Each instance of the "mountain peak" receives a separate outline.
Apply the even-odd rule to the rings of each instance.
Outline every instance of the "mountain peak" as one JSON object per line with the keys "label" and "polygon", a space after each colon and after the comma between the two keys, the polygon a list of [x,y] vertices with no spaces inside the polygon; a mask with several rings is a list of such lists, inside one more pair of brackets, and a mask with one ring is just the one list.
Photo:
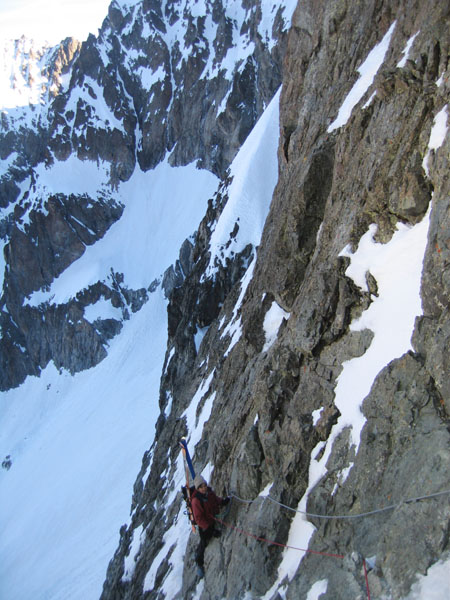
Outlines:
{"label": "mountain peak", "polygon": [[1,50],[0,72],[1,108],[5,110],[10,110],[20,107],[38,105],[47,105],[50,101],[64,86],[63,78],[80,47],[80,43],[69,37],[56,46],[37,42],[23,35],[20,39],[4,41]]}

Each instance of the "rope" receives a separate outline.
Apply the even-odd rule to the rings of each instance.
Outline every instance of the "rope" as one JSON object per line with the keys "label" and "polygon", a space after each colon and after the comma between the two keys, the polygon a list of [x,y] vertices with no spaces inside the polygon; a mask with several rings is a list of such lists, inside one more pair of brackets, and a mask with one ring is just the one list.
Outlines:
{"label": "rope", "polygon": [[[443,491],[407,499],[396,504],[393,504],[382,508],[353,515],[327,515],[311,513],[292,508],[268,496],[258,497],[254,500],[249,500],[243,499],[231,492],[230,496],[243,503],[251,504],[260,498],[264,501],[266,497],[272,502],[282,507],[294,512],[303,514],[310,517],[329,519],[351,519],[364,517],[394,509],[401,506],[402,503],[406,504],[432,498],[438,497],[443,495],[450,494],[450,490]],[[219,522],[223,525],[255,539],[269,544],[304,552],[325,556],[344,559],[344,555],[320,552],[308,549],[304,549],[287,545],[260,537],[225,522],[216,518],[215,520]],[[368,600],[371,600],[367,568],[365,558],[363,558],[364,575]]]}
{"label": "rope", "polygon": [[363,561],[365,580],[368,600],[371,600],[369,585],[368,579],[368,575],[367,571],[366,562],[364,558],[363,557]]}
{"label": "rope", "polygon": [[219,518],[215,517],[215,521],[216,521],[227,527],[245,535],[259,541],[267,543],[271,545],[275,545],[281,547],[295,550],[324,556],[343,559],[344,555],[335,554],[316,551],[313,550],[300,548],[284,544],[258,536],[232,525],[227,523]]}
{"label": "rope", "polygon": [[[262,497],[262,501],[266,498],[276,504],[293,512],[304,514],[305,516],[326,519],[352,519],[364,517],[390,510],[400,507],[402,503],[406,504],[432,498],[447,494],[450,494],[450,490],[447,490],[431,494],[408,499],[399,502],[385,507],[361,513],[350,515],[330,515],[316,514],[292,508],[268,496]],[[240,498],[233,493],[229,494],[240,502],[250,504],[259,499],[261,497],[258,497],[254,500],[247,500]]]}

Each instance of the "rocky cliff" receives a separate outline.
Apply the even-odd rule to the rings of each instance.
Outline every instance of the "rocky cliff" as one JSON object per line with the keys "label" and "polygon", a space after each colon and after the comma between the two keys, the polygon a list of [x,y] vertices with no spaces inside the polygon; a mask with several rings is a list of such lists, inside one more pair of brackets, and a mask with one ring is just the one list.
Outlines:
{"label": "rocky cliff", "polygon": [[[5,271],[1,301],[0,390],[16,387],[50,363],[74,373],[100,363],[126,320],[141,309],[157,286],[163,285],[168,301],[168,344],[161,379],[155,441],[145,454],[134,487],[129,521],[120,529],[120,542],[105,575],[102,599],[343,599],[420,597],[418,578],[431,577],[436,567],[449,564],[450,395],[448,386],[449,284],[449,9],[445,2],[409,0],[301,0],[290,21],[290,3],[251,2],[113,1],[98,38],[90,37],[84,45],[66,40],[56,54],[66,76],[43,112],[12,111],[2,118],[0,150],[4,164],[0,180]],[[115,266],[63,303],[47,295],[53,281],[119,222],[124,212],[124,185],[137,171],[148,172],[164,160],[176,166],[194,161],[221,179],[195,235],[182,244],[178,260],[155,280],[134,288]],[[191,534],[180,490],[184,475],[178,439],[187,437],[195,466],[221,495],[232,494],[231,507],[218,525],[223,534],[206,549],[206,577],[199,581],[193,558],[198,535]],[[266,116],[278,129],[277,183],[273,195],[265,180],[269,164],[255,165],[253,206],[241,191],[236,155]],[[271,205],[259,240],[242,235],[269,189]],[[123,316],[89,322],[85,310],[102,298]],[[84,191],[79,189],[79,163],[96,165],[97,187]],[[60,171],[73,186],[54,183]],[[419,305],[411,312],[410,299],[416,293]],[[369,248],[377,260],[364,261]]]}
{"label": "rocky cliff", "polygon": [[[311,598],[331,599],[366,598],[404,598],[433,565],[448,558],[449,498],[449,489],[448,278],[449,137],[433,142],[438,118],[448,119],[449,70],[448,6],[440,2],[316,2],[299,2],[289,32],[280,103],[279,177],[258,250],[247,247],[210,272],[210,237],[227,197],[227,184],[200,226],[193,252],[194,266],[186,280],[171,293],[169,308],[169,341],[160,397],[161,412],[156,441],[145,457],[135,487],[130,521],[121,531],[121,543],[109,567],[102,598]],[[422,224],[428,232],[420,289],[423,312],[411,326],[412,345],[398,349],[386,346],[375,374],[362,359],[344,388],[345,367],[375,348],[378,333],[351,325],[382,296],[381,278],[367,270],[358,286],[346,269],[368,230],[379,248],[390,245],[399,230],[412,231]],[[189,528],[178,487],[183,477],[178,440],[185,434],[191,440],[196,470],[205,474],[220,495],[232,492],[233,500],[220,541],[212,541],[206,552],[206,577],[199,582],[193,558],[196,541]],[[358,96],[357,85],[377,53],[383,57],[344,119],[341,114],[347,98]],[[276,339],[268,343],[267,321],[273,310],[279,315]],[[197,353],[193,335],[207,326],[207,331]],[[393,274],[400,289],[407,279],[407,268]],[[389,330],[407,307],[400,301],[394,323],[383,313]],[[231,334],[239,324],[239,340]],[[283,545],[298,547],[283,553]]]}

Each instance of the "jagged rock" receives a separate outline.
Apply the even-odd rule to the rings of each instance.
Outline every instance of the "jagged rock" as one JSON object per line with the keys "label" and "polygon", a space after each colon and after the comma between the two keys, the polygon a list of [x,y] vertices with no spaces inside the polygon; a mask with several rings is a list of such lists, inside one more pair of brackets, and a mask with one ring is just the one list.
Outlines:
{"label": "jagged rock", "polygon": [[[241,531],[286,544],[292,512],[257,496],[269,484],[271,498],[295,509],[307,488],[310,462],[322,457],[340,413],[334,402],[336,385],[344,362],[364,354],[374,340],[371,330],[351,331],[349,326],[378,295],[378,283],[372,273],[365,274],[368,291],[362,291],[344,274],[349,262],[338,254],[349,244],[354,250],[371,223],[377,223],[377,241],[384,244],[391,238],[399,219],[413,225],[422,219],[432,199],[433,205],[422,287],[424,316],[418,318],[413,339],[414,350],[382,369],[362,407],[367,420],[357,448],[347,427],[336,437],[326,465],[326,473],[308,495],[308,511],[317,514],[352,515],[393,504],[393,508],[358,520],[310,518],[316,529],[309,548],[340,557],[306,553],[293,576],[284,578],[283,597],[305,599],[315,583],[328,580],[320,598],[366,598],[365,564],[373,597],[405,597],[418,573],[424,573],[447,550],[449,521],[446,496],[403,505],[400,501],[443,488],[448,468],[448,358],[448,280],[444,266],[448,250],[445,235],[448,211],[448,138],[436,157],[431,156],[427,178],[422,164],[434,115],[443,106],[442,89],[433,82],[448,69],[444,25],[449,20],[438,1],[426,7],[408,0],[388,4],[308,1],[298,5],[288,41],[280,108],[279,179],[258,252],[254,274],[238,311],[243,333],[228,355],[225,331],[232,319],[240,291],[239,276],[218,287],[226,272],[218,272],[213,281],[201,277],[214,209],[212,202],[197,234],[192,272],[170,295],[168,352],[161,385],[160,405],[163,412],[171,398],[171,414],[159,417],[150,484],[136,487],[134,506],[137,515],[156,495],[157,472],[164,467],[164,448],[176,456],[175,436],[184,434],[182,415],[201,383],[215,373],[203,402],[214,393],[214,405],[193,458],[198,470],[213,464],[213,485],[220,494],[230,489],[253,504],[234,502],[228,520],[240,533],[228,529],[206,551],[206,577],[202,588],[197,587],[193,557],[196,539],[192,536],[187,544],[182,584],[177,581],[179,598],[260,598],[272,587],[282,556],[281,548],[258,542]],[[397,24],[384,66],[345,126],[332,134],[326,130],[357,76],[355,71],[396,18]],[[290,314],[271,347],[264,352],[263,318],[274,301]],[[142,590],[136,579],[123,587],[112,571],[105,582],[103,598],[138,598]],[[141,549],[147,561],[136,560],[145,570],[171,520],[163,528],[160,514],[145,522],[156,540]],[[168,561],[161,561],[149,598],[160,598],[163,580],[171,575]],[[402,69],[396,66],[408,39],[419,30],[412,54]],[[197,324],[210,326],[197,353],[192,340]],[[164,513],[172,516],[179,506],[179,497]],[[272,600],[281,598],[281,591],[274,590]],[[372,91],[377,93],[363,109]]]}
{"label": "jagged rock", "polygon": [[[440,417],[435,405],[438,400],[431,378],[414,354],[408,354],[387,367],[378,377],[371,393],[364,402],[364,411],[368,420],[361,437],[361,450],[351,459],[354,463],[345,483],[339,485],[339,493],[329,494],[336,482],[336,476],[348,462],[348,445],[344,438],[339,460],[339,445],[335,445],[334,453],[327,465],[329,474],[315,489],[308,503],[308,511],[321,514],[353,515],[389,506],[394,508],[360,519],[329,521],[313,519],[317,528],[313,547],[321,547],[335,539],[337,552],[346,544],[365,558],[376,556],[376,570],[371,576],[371,585],[398,598],[402,597],[408,592],[417,572],[424,573],[446,546],[442,533],[448,525],[445,496],[414,503],[404,503],[405,500],[440,491],[443,471],[448,468],[449,461],[447,425]],[[364,589],[360,569],[354,565],[344,578],[337,568],[329,568],[329,591],[323,598],[346,598],[342,581],[362,594]],[[323,567],[317,558],[308,556],[305,567],[292,582],[291,597],[302,597],[316,580],[323,576]],[[408,547],[408,558],[398,549]],[[417,533],[425,528],[428,532],[426,537]],[[433,444],[428,443],[431,435]]]}

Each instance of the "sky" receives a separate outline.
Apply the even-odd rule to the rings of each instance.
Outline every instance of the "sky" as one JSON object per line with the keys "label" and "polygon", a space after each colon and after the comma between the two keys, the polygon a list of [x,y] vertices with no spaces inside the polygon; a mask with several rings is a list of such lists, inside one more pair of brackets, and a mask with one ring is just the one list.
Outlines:
{"label": "sky", "polygon": [[16,39],[24,35],[38,41],[47,41],[52,45],[57,43],[66,37],[74,37],[80,41],[84,41],[90,33],[96,35],[107,13],[111,0],[0,0],[0,39]]}

